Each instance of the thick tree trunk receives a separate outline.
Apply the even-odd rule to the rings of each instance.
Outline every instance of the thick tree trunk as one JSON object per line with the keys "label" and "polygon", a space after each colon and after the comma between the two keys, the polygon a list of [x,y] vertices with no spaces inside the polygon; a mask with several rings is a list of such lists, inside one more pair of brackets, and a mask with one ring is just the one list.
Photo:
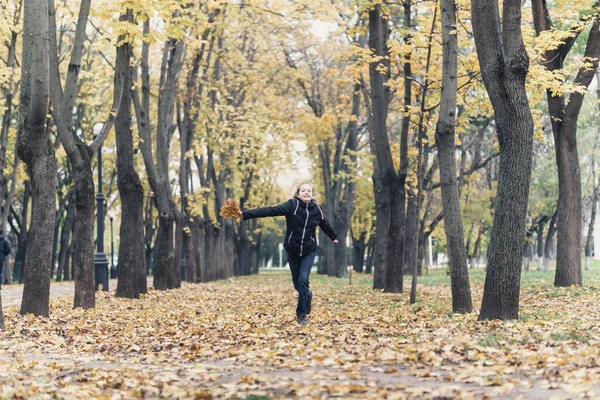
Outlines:
{"label": "thick tree trunk", "polygon": [[173,243],[173,220],[166,214],[160,214],[159,217],[158,231],[155,242],[155,245],[157,249],[157,259],[154,268],[154,276],[153,285],[156,290],[166,290],[170,288],[169,284],[173,283],[168,281],[172,279],[171,272],[173,265],[174,252]]}
{"label": "thick tree trunk", "polygon": [[375,228],[376,234],[373,243],[373,265],[374,270],[373,289],[383,289],[385,285],[385,273],[388,255],[387,252],[389,238],[387,234],[389,222],[389,192],[390,188],[385,186],[376,171],[372,177],[373,182],[376,211],[376,221]]}
{"label": "thick tree trunk", "polygon": [[482,77],[494,109],[500,152],[500,167],[494,219],[488,253],[489,257],[479,320],[494,319],[518,319],[522,247],[525,230],[532,162],[533,124],[525,87],[525,83],[529,62],[521,34],[521,2],[516,0],[504,2],[502,23],[501,27],[498,3],[494,0],[472,0],[472,18],[475,41]]}
{"label": "thick tree trunk", "polygon": [[576,132],[564,132],[569,128],[563,124],[563,133],[555,138],[559,184],[558,217],[557,228],[557,247],[556,270],[554,282],[555,286],[582,285],[581,257],[582,207],[581,180],[576,141]]}
{"label": "thick tree trunk", "polygon": [[[394,167],[387,135],[387,119],[389,95],[389,89],[386,85],[389,73],[389,64],[387,42],[389,31],[388,22],[383,17],[380,5],[376,5],[369,12],[369,46],[374,52],[376,56],[384,58],[370,64],[369,71],[371,86],[371,115],[369,119],[376,156],[375,162],[379,165],[379,178],[383,186],[389,188],[389,210],[384,217],[383,225],[387,226],[387,231],[378,233],[378,237],[382,233],[387,235],[387,261],[385,267],[384,292],[402,293],[403,279],[402,262],[404,243],[405,191],[404,187],[405,175],[397,174]],[[381,66],[387,67],[385,72],[381,72]]]}
{"label": "thick tree trunk", "polygon": [[361,273],[364,271],[365,257],[367,245],[366,240],[366,232],[362,231],[358,238],[353,238],[353,267],[354,271]]}
{"label": "thick tree trunk", "polygon": [[[115,130],[117,154],[117,183],[121,204],[121,222],[119,230],[120,242],[118,253],[119,266],[116,293],[116,297],[139,298],[141,294],[147,292],[144,236],[140,234],[144,229],[143,209],[144,205],[144,191],[139,177],[135,169],[134,158],[133,133],[131,127],[132,119],[130,90],[123,90],[122,99],[115,123]],[[131,78],[130,61],[132,52],[131,43],[125,43],[117,48],[115,74],[122,74],[124,81],[124,87],[128,89],[131,85]],[[133,20],[129,9],[127,14],[121,16],[121,20]]]}
{"label": "thick tree trunk", "polygon": [[31,313],[37,316],[49,316],[49,295],[56,198],[56,171],[57,165],[53,147],[50,142],[46,126],[48,107],[49,58],[48,45],[49,36],[48,25],[48,4],[46,0],[32,0],[24,3],[23,51],[19,117],[19,130],[17,144],[19,156],[27,165],[27,170],[30,177],[32,190],[32,200],[31,221],[25,258],[24,285],[21,309],[21,314]]}

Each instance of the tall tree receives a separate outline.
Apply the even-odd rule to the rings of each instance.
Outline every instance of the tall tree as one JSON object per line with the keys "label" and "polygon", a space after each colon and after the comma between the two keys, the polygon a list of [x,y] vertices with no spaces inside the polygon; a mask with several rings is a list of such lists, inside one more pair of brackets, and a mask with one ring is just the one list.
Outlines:
{"label": "tall tree", "polygon": [[5,171],[7,155],[9,132],[13,119],[13,111],[14,93],[18,84],[13,78],[16,70],[17,48],[17,40],[19,36],[18,27],[21,18],[22,10],[22,1],[13,2],[14,9],[12,17],[7,12],[7,20],[2,22],[8,23],[10,27],[10,39],[6,41],[7,50],[6,61],[6,67],[9,71],[10,77],[3,85],[2,90],[5,101],[4,110],[0,134],[0,229],[6,229],[7,221],[15,191],[19,159],[15,153],[12,172],[10,178],[11,185],[9,189],[9,181],[6,177]]}
{"label": "tall tree", "polygon": [[[369,67],[369,73],[371,88],[371,98],[369,122],[372,136],[371,143],[375,151],[374,185],[376,202],[381,201],[376,206],[382,210],[378,214],[377,237],[383,234],[387,237],[386,260],[384,271],[385,276],[383,288],[387,292],[397,293],[403,291],[403,282],[402,259],[404,243],[403,232],[405,213],[405,183],[408,166],[406,155],[407,145],[408,118],[404,118],[401,135],[401,160],[400,171],[396,172],[391,154],[387,131],[387,121],[389,98],[389,88],[386,84],[389,78],[390,70],[390,62],[387,41],[389,34],[388,20],[383,16],[381,5],[375,5],[369,12],[369,46],[373,53],[374,58]],[[405,12],[405,19],[410,19],[410,1],[406,1],[404,6]],[[385,187],[387,191],[387,197],[381,202],[382,191]],[[410,100],[405,97],[405,107],[410,107]],[[406,63],[405,70],[410,68],[410,63]],[[407,82],[409,92],[410,94],[410,82]],[[384,209],[383,203],[387,205]],[[380,227],[385,230],[381,232]],[[405,76],[406,81],[410,80]]]}
{"label": "tall tree", "polygon": [[37,316],[48,316],[49,312],[50,280],[56,200],[56,161],[54,149],[49,139],[50,131],[46,129],[49,94],[49,47],[48,0],[27,0],[24,5],[24,11],[21,86],[19,104],[19,127],[17,145],[17,150],[20,158],[26,164],[32,187],[32,199],[31,222],[28,234],[28,243],[25,258],[24,285],[21,309],[21,314],[31,313]]}
{"label": "tall tree", "polygon": [[482,77],[494,110],[500,153],[500,166],[494,218],[488,252],[489,258],[479,319],[518,319],[522,248],[525,229],[532,162],[533,122],[525,88],[525,81],[529,66],[529,60],[523,41],[521,29],[521,0],[504,0],[501,25],[499,7],[497,0],[471,0],[472,22],[476,48]]}
{"label": "tall tree", "polygon": [[472,304],[468,272],[459,194],[456,176],[456,165],[455,156],[456,152],[455,135],[457,79],[457,61],[456,5],[454,0],[441,0],[440,6],[441,10],[443,54],[442,89],[439,120],[436,129],[436,143],[438,150],[440,177],[448,253],[451,277],[452,301],[453,313],[467,313],[472,311]]}
{"label": "tall tree", "polygon": [[[594,252],[593,243],[594,245],[594,228],[596,217],[599,198],[599,193],[600,186],[597,182],[597,164],[595,160],[598,140],[597,137],[594,141],[591,165],[593,190],[592,196],[590,218],[585,248],[585,270],[591,270],[591,259]],[[596,92],[598,101],[597,106],[598,115],[600,115],[600,85],[598,85]],[[600,82],[600,67],[596,71],[596,82]],[[597,134],[600,133],[600,125],[597,125]]]}
{"label": "tall tree", "polygon": [[[559,182],[556,271],[554,285],[559,286],[582,285],[581,260],[582,202],[581,176],[577,146],[577,122],[583,102],[585,91],[575,90],[569,94],[556,92],[555,88],[548,88],[547,93],[548,105],[554,138]],[[574,80],[574,84],[587,89],[594,77],[600,55],[600,19],[596,10],[582,17],[583,21],[577,21],[567,37],[557,46],[553,46],[543,54],[545,68],[555,73],[563,69],[566,57],[571,51],[576,40],[588,25],[590,26],[583,62]],[[546,0],[532,0],[532,9],[535,29],[538,35],[553,31],[553,25]]]}
{"label": "tall tree", "polygon": [[[119,39],[116,51],[115,78],[115,97],[121,95],[120,108],[115,123],[115,129],[117,153],[117,182],[121,203],[121,215],[119,257],[118,282],[116,292],[117,297],[139,298],[140,294],[147,292],[144,236],[140,234],[144,229],[143,211],[144,191],[134,163],[134,152],[132,128],[131,97],[131,90],[125,90],[119,91],[118,86],[121,79],[125,88],[131,88],[131,68],[132,48],[131,39],[123,34]],[[120,15],[120,22],[133,24],[133,12],[130,8]]]}
{"label": "tall tree", "polygon": [[[158,290],[165,290],[180,286],[180,275],[174,264],[179,262],[179,258],[174,255],[173,238],[173,228],[175,220],[180,218],[181,214],[172,196],[169,179],[169,152],[172,136],[175,126],[173,118],[175,101],[176,87],[183,64],[184,48],[184,43],[182,39],[172,37],[165,40],[161,63],[158,95],[156,133],[156,165],[154,159],[151,138],[150,108],[151,92],[149,59],[150,45],[148,39],[142,43],[141,70],[141,99],[138,90],[133,90],[133,97],[139,134],[142,139],[140,144],[147,176],[154,195],[154,204],[159,214],[159,224],[156,242],[158,250],[154,268],[154,288]],[[150,33],[150,18],[146,17],[143,26],[144,36],[148,37]],[[181,14],[180,10],[174,11],[172,23],[176,23]]]}
{"label": "tall tree", "polygon": [[[63,91],[59,69],[59,50],[56,37],[56,14],[54,0],[48,0],[50,37],[49,47],[50,65],[50,91],[54,120],[58,130],[58,136],[69,158],[74,176],[77,214],[75,227],[76,249],[75,284],[74,307],[95,308],[94,247],[93,226],[95,202],[95,193],[91,161],[112,127],[121,99],[120,95],[115,96],[110,114],[97,136],[89,146],[79,137],[73,125],[73,109],[78,92],[78,84],[91,0],[81,0],[68,70]],[[116,81],[116,89],[119,93],[123,91],[122,78]]]}

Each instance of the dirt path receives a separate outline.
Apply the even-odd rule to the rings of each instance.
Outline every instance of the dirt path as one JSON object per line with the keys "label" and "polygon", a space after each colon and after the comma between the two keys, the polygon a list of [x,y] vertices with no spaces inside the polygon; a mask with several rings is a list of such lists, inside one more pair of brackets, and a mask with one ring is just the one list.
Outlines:
{"label": "dirt path", "polygon": [[[573,310],[554,319],[547,311],[564,307],[565,300],[554,296],[530,298],[524,296],[524,307],[540,319],[501,323],[478,323],[475,316],[448,316],[447,305],[434,303],[446,296],[442,288],[421,288],[423,301],[418,309],[399,302],[400,298],[356,286],[341,285],[339,280],[321,278],[312,286],[316,296],[315,312],[307,326],[301,327],[294,322],[292,306],[296,300],[287,275],[266,274],[197,285],[184,284],[181,289],[151,292],[136,301],[114,297],[115,281],[110,282],[111,293],[98,293],[96,310],[72,309],[73,282],[51,284],[52,314],[49,319],[35,319],[18,315],[23,285],[5,286],[2,293],[8,330],[0,333],[0,398],[152,398],[245,399],[251,396],[262,399],[306,398],[381,399],[555,399],[600,398],[598,335],[592,321],[582,320],[592,309],[585,301],[595,302],[595,298],[572,297]],[[591,336],[574,341],[581,333],[574,330],[579,325]],[[542,307],[546,314],[536,311],[532,304]],[[567,317],[572,314],[578,319],[576,324]]]}
{"label": "dirt path", "polygon": [[[23,284],[12,284],[10,285],[3,285],[1,289],[2,303],[3,307],[12,306],[20,306],[23,292]],[[50,288],[50,297],[55,298],[74,295],[74,281],[67,281],[65,282],[52,282]],[[117,279],[109,281],[109,289],[114,290],[117,284]]]}

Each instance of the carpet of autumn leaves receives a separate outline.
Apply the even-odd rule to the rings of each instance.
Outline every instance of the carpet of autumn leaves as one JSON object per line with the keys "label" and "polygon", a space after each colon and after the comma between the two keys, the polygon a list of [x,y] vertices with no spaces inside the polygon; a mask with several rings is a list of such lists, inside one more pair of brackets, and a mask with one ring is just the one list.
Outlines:
{"label": "carpet of autumn leaves", "polygon": [[[51,317],[47,319],[19,315],[17,307],[5,307],[6,330],[0,333],[0,398],[103,398],[110,399],[155,398],[230,399],[323,398],[389,399],[404,398],[600,398],[600,285],[562,289],[544,285],[530,285],[522,289],[520,321],[477,321],[477,313],[452,316],[449,285],[419,286],[419,301],[413,305],[408,304],[408,294],[396,295],[372,291],[368,277],[360,275],[350,287],[347,280],[312,276],[313,312],[306,327],[295,323],[295,295],[288,272],[281,271],[205,284],[184,284],[181,289],[164,292],[151,291],[140,300],[115,299],[114,293],[98,293],[96,310],[72,309],[72,298],[65,297],[51,300]],[[474,307],[478,311],[482,288],[479,284],[473,286]]]}

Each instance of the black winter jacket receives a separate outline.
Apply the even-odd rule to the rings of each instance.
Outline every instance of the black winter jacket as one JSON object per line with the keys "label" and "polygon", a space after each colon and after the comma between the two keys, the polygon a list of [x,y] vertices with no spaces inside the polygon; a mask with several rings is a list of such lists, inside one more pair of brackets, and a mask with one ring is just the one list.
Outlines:
{"label": "black winter jacket", "polygon": [[11,252],[11,248],[9,243],[7,239],[6,239],[4,235],[0,235],[0,263],[4,263],[6,258],[10,253]]}
{"label": "black winter jacket", "polygon": [[243,211],[243,219],[260,218],[278,216],[286,216],[286,230],[287,230],[284,242],[284,248],[289,252],[301,257],[317,250],[318,246],[315,237],[315,230],[318,225],[328,237],[333,241],[337,239],[337,234],[325,217],[321,209],[313,198],[308,204],[296,197],[280,205],[276,206],[271,206]]}

